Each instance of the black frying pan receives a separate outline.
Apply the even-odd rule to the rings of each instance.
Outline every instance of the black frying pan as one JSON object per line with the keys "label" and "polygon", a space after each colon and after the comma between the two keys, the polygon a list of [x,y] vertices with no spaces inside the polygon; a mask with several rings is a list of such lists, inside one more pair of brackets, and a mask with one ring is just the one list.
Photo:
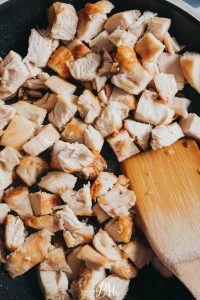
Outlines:
{"label": "black frying pan", "polygon": [[[47,25],[46,14],[46,9],[55,1],[49,0],[12,0],[0,6],[0,56],[5,56],[12,48],[21,54],[26,55],[28,38],[31,27],[43,27]],[[157,12],[161,16],[169,17],[173,20],[171,31],[178,39],[183,44],[188,45],[188,50],[200,52],[200,23],[188,13],[179,8],[174,5],[163,0],[122,0],[120,1],[115,0],[111,1],[116,5],[114,12],[131,9],[150,10]],[[142,270],[139,275],[130,285],[130,289],[126,299],[135,300],[191,300],[193,298],[183,285],[176,279],[164,279],[154,270],[150,267]],[[33,269],[21,277],[12,280],[1,267],[0,274],[0,300],[43,300],[37,281],[36,270]],[[188,86],[185,90],[186,97],[193,101],[191,110],[200,114],[200,96],[190,88]],[[119,169],[118,164],[111,150],[105,147],[103,151],[109,165],[109,169],[119,174]],[[61,2],[67,2],[72,4],[78,9],[82,7],[85,1],[79,0],[71,0],[63,1]],[[173,0],[168,1],[173,2]]]}

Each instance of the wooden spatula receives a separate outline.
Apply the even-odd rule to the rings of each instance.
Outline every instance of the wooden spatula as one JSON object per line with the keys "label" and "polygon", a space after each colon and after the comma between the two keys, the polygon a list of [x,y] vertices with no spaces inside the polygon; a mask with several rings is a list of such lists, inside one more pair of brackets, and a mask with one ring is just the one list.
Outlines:
{"label": "wooden spatula", "polygon": [[164,148],[158,151],[151,151],[134,156],[123,162],[121,166],[123,172],[130,180],[131,188],[135,191],[137,198],[137,203],[136,208],[142,228],[152,248],[158,256],[165,264],[189,289],[197,299],[200,299],[200,152],[196,143],[191,140],[182,139],[177,142],[171,147]]}

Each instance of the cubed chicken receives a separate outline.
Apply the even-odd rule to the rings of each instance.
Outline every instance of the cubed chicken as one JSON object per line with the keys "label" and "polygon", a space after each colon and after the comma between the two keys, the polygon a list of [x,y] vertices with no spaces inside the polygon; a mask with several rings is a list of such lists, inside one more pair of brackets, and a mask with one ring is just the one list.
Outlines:
{"label": "cubed chicken", "polygon": [[58,156],[60,152],[66,149],[67,149],[67,143],[64,142],[60,140],[59,140],[54,144],[52,153],[51,154],[51,167],[54,169],[63,171],[61,170],[63,170],[58,159]]}
{"label": "cubed chicken", "polygon": [[111,269],[112,273],[117,275],[121,277],[122,278],[128,279],[132,279],[136,277],[138,274],[138,272],[135,266],[129,263],[130,262],[126,259],[122,259],[120,260],[115,262],[112,267]]}
{"label": "cubed chicken", "polygon": [[135,52],[134,49],[127,47],[129,46],[123,45],[119,45],[117,48],[117,52],[114,58],[118,65],[120,72],[125,73],[132,73],[136,70],[141,69],[141,66],[139,62]]}
{"label": "cubed chicken", "polygon": [[133,138],[129,135],[128,131],[123,129],[117,134],[108,138],[107,140],[109,144],[116,156],[119,162],[121,162],[134,155],[135,155],[140,152],[140,151],[135,144]]}
{"label": "cubed chicken", "polygon": [[58,140],[60,136],[56,129],[54,128],[52,124],[47,124],[49,125],[44,126],[38,134],[29,141],[23,145],[23,150],[27,153],[32,156],[36,156],[40,154],[46,150],[50,147]]}
{"label": "cubed chicken", "polygon": [[130,242],[131,237],[133,233],[133,223],[132,218],[131,216],[128,216],[124,217],[120,217],[116,219],[112,219],[105,225],[104,229],[116,243],[122,243],[120,242],[126,243]]}
{"label": "cubed chicken", "polygon": [[[106,51],[103,52],[102,60],[103,60],[98,70],[98,77],[103,77],[105,76],[107,81],[107,78],[110,74],[112,68],[113,62],[113,60],[110,54]],[[97,81],[96,84],[97,86]]]}
{"label": "cubed chicken", "polygon": [[128,31],[132,33],[138,38],[140,38],[144,33],[147,28],[148,24],[152,18],[154,18],[157,14],[150,11],[145,11],[128,29]]}
{"label": "cubed chicken", "polygon": [[188,98],[183,98],[175,97],[172,101],[167,104],[170,108],[174,110],[176,115],[178,116],[182,116],[183,118],[187,118],[188,114],[188,109],[191,103],[191,100],[187,99]]}
{"label": "cubed chicken", "polygon": [[46,259],[42,262],[40,264],[40,270],[47,271],[62,271],[67,273],[71,273],[71,269],[67,263],[64,249],[61,247],[57,247],[59,248],[54,248],[54,249],[48,252]]}
{"label": "cubed chicken", "polygon": [[79,246],[79,247],[72,249],[72,250],[67,256],[67,263],[69,266],[72,272],[71,273],[67,273],[68,278],[70,282],[78,278],[79,276],[80,271],[84,264],[84,262],[78,258],[78,255],[82,248],[82,246]]}
{"label": "cubed chicken", "polygon": [[0,168],[5,170],[8,171],[12,171],[16,166],[20,164],[20,161],[21,155],[16,149],[9,147],[5,147],[0,153]]}
{"label": "cubed chicken", "polygon": [[171,145],[184,136],[183,132],[181,128],[177,123],[173,123],[173,124],[167,126],[163,125],[158,126],[153,129],[152,132],[151,146],[154,151],[162,148]]}
{"label": "cubed chicken", "polygon": [[25,241],[21,248],[13,252],[8,256],[6,265],[6,269],[12,278],[22,275],[37,264],[44,260],[47,254],[48,250],[50,246],[51,234],[48,230],[42,230],[30,235]]}
{"label": "cubed chicken", "polygon": [[[145,61],[142,63],[142,67],[151,74],[153,78],[159,73],[159,69],[157,61]],[[160,55],[162,56],[164,54],[166,54],[164,53],[162,54]]]}
{"label": "cubed chicken", "polygon": [[200,117],[198,116],[194,113],[190,113],[187,117],[186,119],[182,118],[181,122],[179,124],[182,130],[185,135],[193,138],[197,140],[198,141],[200,141]]}
{"label": "cubed chicken", "polygon": [[171,19],[167,18],[159,17],[154,17],[149,21],[147,31],[152,33],[158,40],[162,41],[164,40],[164,36],[166,32],[168,32],[169,29],[171,25]]}
{"label": "cubed chicken", "polygon": [[2,191],[7,188],[7,187],[13,183],[13,180],[15,176],[14,177],[15,173],[14,175],[13,171],[7,171],[3,169],[0,168],[0,179],[1,177],[0,184],[0,190]]}
{"label": "cubed chicken", "polygon": [[76,86],[73,84],[57,76],[51,76],[45,83],[48,88],[53,92],[56,94],[64,96],[72,95],[76,90]]}
{"label": "cubed chicken", "polygon": [[45,216],[40,216],[38,217],[34,216],[25,220],[25,225],[28,227],[39,230],[46,229],[50,232],[54,233],[60,230],[56,224],[56,218],[52,215],[43,215]]}
{"label": "cubed chicken", "polygon": [[99,116],[101,112],[101,108],[100,103],[98,99],[90,90],[86,89],[80,97],[79,95],[78,104],[78,110],[80,114],[81,117],[85,119],[85,122],[89,124],[93,123],[95,119]]}
{"label": "cubed chicken", "polygon": [[167,269],[167,268],[160,260],[157,256],[154,256],[153,260],[151,262],[152,266],[165,278],[169,278],[173,277],[173,273]]}
{"label": "cubed chicken", "polygon": [[122,30],[118,28],[114,31],[114,32],[110,34],[108,38],[114,45],[118,47],[118,46],[122,45],[124,46],[128,46],[130,48],[134,48],[135,44],[136,44],[137,38],[133,33],[125,31],[126,30]]}
{"label": "cubed chicken", "polygon": [[10,211],[10,207],[5,203],[0,203],[0,224],[4,224],[6,220],[6,218],[8,214]]}
{"label": "cubed chicken", "polygon": [[77,96],[71,95],[66,96],[58,95],[57,97],[57,101],[53,109],[49,114],[48,117],[49,121],[55,125],[60,131],[64,129],[65,126],[74,116],[77,110]]}
{"label": "cubed chicken", "polygon": [[112,173],[108,172],[102,172],[96,179],[93,183],[91,187],[91,198],[95,200],[96,198],[101,196],[105,194],[111,189],[112,189],[114,185],[117,181],[117,177]]}
{"label": "cubed chicken", "polygon": [[16,112],[14,108],[10,105],[4,105],[2,102],[0,105],[0,130],[3,130],[10,122],[14,117],[15,116],[15,112]]}
{"label": "cubed chicken", "polygon": [[101,152],[104,142],[104,140],[101,135],[99,131],[92,126],[90,125],[88,125],[84,132],[84,143],[89,149],[99,151],[97,152]]}
{"label": "cubed chicken", "polygon": [[23,222],[18,216],[16,217],[12,215],[8,215],[6,218],[5,226],[5,230],[4,234],[5,244],[6,248],[10,251],[14,251],[21,247],[23,244],[25,239],[25,235],[24,226]]}
{"label": "cubed chicken", "polygon": [[98,221],[100,224],[105,222],[106,221],[110,218],[101,208],[98,204],[95,204],[93,207],[93,212],[95,216],[96,216]]}
{"label": "cubed chicken", "polygon": [[83,42],[76,38],[72,41],[68,43],[67,43],[66,47],[70,50],[73,55],[74,59],[77,59],[82,57],[90,53],[91,52],[90,48],[87,47]]}
{"label": "cubed chicken", "polygon": [[164,35],[164,44],[166,48],[166,51],[171,54],[174,54],[180,51],[181,49],[181,48],[175,38],[171,37],[171,36],[167,31]]}
{"label": "cubed chicken", "polygon": [[51,29],[51,36],[55,39],[59,39],[67,41],[73,40],[75,35],[78,22],[78,17],[75,9],[72,5],[64,3],[58,2],[53,3],[53,4],[48,11],[48,17],[49,25]]}
{"label": "cubed chicken", "polygon": [[105,86],[109,76],[104,75],[104,76],[97,75],[96,77],[95,75],[95,78],[93,82],[93,87],[96,91],[97,89],[97,92],[100,92]]}
{"label": "cubed chicken", "polygon": [[89,42],[89,45],[91,49],[95,52],[100,53],[102,51],[106,51],[111,52],[114,48],[113,44],[111,42],[108,38],[109,37],[109,33],[105,30],[103,31],[93,39]]}
{"label": "cubed chicken", "polygon": [[181,57],[180,62],[182,71],[185,78],[192,87],[199,93],[200,93],[200,54],[198,53],[194,53],[186,52]]}
{"label": "cubed chicken", "polygon": [[6,262],[6,255],[5,251],[4,242],[2,238],[0,238],[0,266],[1,264]]}
{"label": "cubed chicken", "polygon": [[57,96],[56,94],[46,93],[42,98],[36,101],[35,100],[33,104],[39,107],[44,109],[48,112],[50,112],[53,108],[55,105],[57,101]]}
{"label": "cubed chicken", "polygon": [[112,91],[111,95],[109,99],[109,103],[114,102],[118,102],[122,104],[127,106],[130,110],[134,110],[136,107],[136,100],[134,96],[132,94],[128,93],[121,89],[117,87],[114,87]]}
{"label": "cubed chicken", "polygon": [[58,195],[48,193],[39,191],[40,192],[32,193],[29,196],[30,200],[34,215],[36,216],[40,216],[44,215],[53,214],[55,207],[61,204],[61,202]]}
{"label": "cubed chicken", "polygon": [[67,230],[64,230],[63,232],[63,236],[65,244],[66,244],[67,248],[74,248],[80,245],[86,244],[90,242],[93,239],[91,238],[89,239],[84,237],[80,234],[77,232],[71,232]]}
{"label": "cubed chicken", "polygon": [[86,127],[87,129],[87,124],[86,124],[81,120],[77,118],[73,118],[65,127],[65,128],[61,135],[62,140],[63,140],[70,143],[76,143],[74,142],[83,143],[84,141],[84,134]]}
{"label": "cubed chicken", "polygon": [[56,194],[60,194],[67,190],[68,189],[73,189],[76,183],[77,179],[76,177],[70,174],[66,174],[65,172],[61,172],[51,171],[53,172],[49,172],[46,176],[42,177],[40,183],[39,181],[38,186],[52,193]]}
{"label": "cubed chicken", "polygon": [[159,95],[161,99],[164,103],[167,103],[173,100],[175,96],[178,91],[177,84],[174,75],[172,74],[158,73],[154,78],[154,83]]}

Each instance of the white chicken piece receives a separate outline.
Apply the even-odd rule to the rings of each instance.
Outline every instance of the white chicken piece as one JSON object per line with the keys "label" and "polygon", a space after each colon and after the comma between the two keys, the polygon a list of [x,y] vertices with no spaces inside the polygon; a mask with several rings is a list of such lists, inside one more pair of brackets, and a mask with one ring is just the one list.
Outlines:
{"label": "white chicken piece", "polygon": [[166,125],[171,123],[173,119],[175,112],[166,105],[157,101],[153,99],[157,97],[157,94],[148,90],[145,90],[143,94],[141,96],[139,100],[135,114],[135,120],[155,125],[162,125],[160,124]]}
{"label": "white chicken piece", "polygon": [[28,51],[27,55],[24,60],[25,62],[29,62],[33,64],[37,67],[45,67],[51,55],[58,46],[59,42],[48,37],[48,33],[44,30],[40,32],[34,29],[31,29],[31,34],[29,38],[29,44]]}
{"label": "white chicken piece", "polygon": [[97,77],[96,75],[93,83],[94,85],[94,89],[98,91],[97,92],[101,91],[105,86],[109,76],[103,75],[105,76],[101,76],[97,75]]}
{"label": "white chicken piece", "polygon": [[37,77],[42,71],[42,69],[35,66],[36,65],[30,62],[25,60],[25,61],[23,60],[24,63],[29,73],[28,78],[28,79],[31,78]]}
{"label": "white chicken piece", "polygon": [[15,107],[16,113],[17,115],[22,116],[23,116],[29,120],[36,124],[37,127],[41,126],[43,123],[46,116],[47,112],[45,109],[37,107],[37,106],[31,104],[26,101],[18,101],[17,103],[13,104],[14,109]]}
{"label": "white chicken piece", "polygon": [[118,46],[122,45],[127,46],[131,48],[135,48],[134,47],[137,41],[137,37],[132,33],[125,30],[120,30],[122,29],[117,28],[114,32],[109,35],[108,38],[114,45],[118,47]]}
{"label": "white chicken piece", "polygon": [[67,256],[67,262],[72,272],[67,274],[69,281],[72,281],[78,278],[80,273],[80,271],[84,264],[84,262],[78,258],[78,255],[82,248],[82,246],[79,246],[79,247],[72,249],[72,250]]}
{"label": "white chicken piece", "polygon": [[[153,78],[159,73],[159,68],[157,62],[158,61],[145,61],[142,63],[142,67],[151,74]],[[163,55],[162,53],[161,56]]]}
{"label": "white chicken piece", "polygon": [[183,132],[181,128],[177,123],[173,123],[173,124],[167,126],[163,125],[158,126],[153,129],[152,132],[151,146],[154,151],[162,148],[171,145],[184,136]]}
{"label": "white chicken piece", "polygon": [[32,156],[37,156],[46,150],[50,147],[58,140],[59,140],[60,136],[58,132],[53,126],[52,124],[47,124],[49,125],[44,126],[38,134],[29,141],[23,145],[23,150],[27,153]]}
{"label": "white chicken piece", "polygon": [[187,118],[188,114],[188,109],[191,103],[191,100],[187,99],[188,98],[183,98],[175,97],[172,101],[167,104],[170,108],[174,110],[176,115],[181,116],[184,118]]}
{"label": "white chicken piece", "polygon": [[22,221],[18,216],[16,217],[12,215],[8,215],[6,218],[5,226],[5,230],[4,234],[5,244],[6,248],[10,251],[14,251],[21,247],[23,245],[25,238],[25,230],[24,225]]}
{"label": "white chicken piece", "polygon": [[16,112],[14,108],[10,105],[5,105],[2,103],[0,103],[0,130],[3,130],[9,123],[14,117],[15,116],[15,112]]}
{"label": "white chicken piece", "polygon": [[60,194],[67,190],[68,189],[73,189],[76,183],[77,179],[76,177],[70,174],[67,174],[64,172],[50,171],[46,176],[42,177],[39,183],[38,182],[38,186],[52,193],[56,194]]}
{"label": "white chicken piece", "polygon": [[120,242],[126,243],[130,242],[131,237],[133,232],[133,227],[134,227],[132,219],[132,217],[128,216],[124,217],[120,217],[115,219],[112,219],[105,225],[104,229],[116,243],[122,243]]}
{"label": "white chicken piece", "polygon": [[34,101],[33,105],[35,105],[41,108],[47,110],[45,111],[50,112],[53,108],[55,105],[57,101],[57,96],[56,94],[46,93],[42,98],[36,101]]}
{"label": "white chicken piece", "polygon": [[100,224],[105,222],[106,221],[110,218],[101,208],[98,204],[95,204],[93,207],[93,212],[95,216],[96,216],[98,221]]}
{"label": "white chicken piece", "polygon": [[0,168],[1,168],[7,171],[12,171],[16,166],[20,164],[20,161],[21,155],[16,149],[9,147],[5,147],[0,153]]}
{"label": "white chicken piece", "polygon": [[93,123],[96,118],[100,115],[101,111],[101,107],[98,99],[90,90],[86,89],[79,97],[78,102],[78,110],[80,114],[81,117],[85,119],[85,122],[89,124]]}
{"label": "white chicken piece", "polygon": [[23,186],[19,186],[19,187],[11,189],[7,192],[5,193],[3,198],[5,203],[9,206],[11,210],[15,211],[22,219],[25,219],[32,216],[34,214],[33,213],[31,205],[29,198],[29,192],[27,187]]}
{"label": "white chicken piece", "polygon": [[61,202],[58,195],[48,193],[39,191],[39,192],[34,193],[30,193],[30,195],[29,196],[34,215],[36,216],[40,216],[44,215],[53,214],[55,207],[57,207]]}
{"label": "white chicken piece", "polygon": [[101,61],[101,55],[93,52],[91,52],[85,56],[78,59],[73,62],[69,62],[68,66],[71,74],[76,80],[85,81],[89,81],[94,80],[97,73],[97,70],[100,65]]}
{"label": "white chicken piece", "polygon": [[97,285],[95,290],[96,298],[98,300],[98,299],[105,300],[120,300],[125,299],[125,297],[128,292],[128,291],[130,280],[119,277],[115,275],[110,275],[103,280]]}
{"label": "white chicken piece", "polygon": [[112,173],[108,172],[102,172],[95,180],[93,183],[91,187],[91,196],[94,200],[99,197],[105,194],[111,189],[112,189],[114,185],[117,181],[117,177]]}
{"label": "white chicken piece", "polygon": [[149,145],[149,142],[151,134],[152,127],[150,124],[146,124],[132,120],[127,119],[127,120],[124,121],[124,127],[129,133],[133,139],[142,149],[143,150],[147,150]]}
{"label": "white chicken piece", "polygon": [[75,35],[78,22],[78,17],[75,9],[72,5],[64,3],[58,2],[53,3],[53,4],[48,11],[48,19],[51,32],[51,36],[55,39],[68,41],[73,40]]}
{"label": "white chicken piece", "polygon": [[6,218],[8,214],[10,211],[10,210],[9,206],[5,203],[0,203],[0,224],[4,224],[6,220]]}
{"label": "white chicken piece", "polygon": [[180,51],[181,49],[178,43],[175,38],[171,37],[171,36],[167,31],[164,35],[164,44],[166,48],[166,51],[171,54],[174,54]]}
{"label": "white chicken piece", "polygon": [[81,120],[77,118],[73,118],[65,127],[65,128],[61,135],[62,140],[63,140],[66,142],[73,143],[77,142],[79,143],[83,143],[84,141],[84,134],[86,127],[87,129],[87,124],[86,124]]}
{"label": "white chicken piece", "polygon": [[45,82],[46,86],[52,91],[56,94],[64,96],[73,95],[76,90],[77,87],[73,84],[63,79],[58,76],[53,75],[48,79]]}
{"label": "white chicken piece", "polygon": [[158,73],[154,78],[154,83],[159,95],[161,99],[164,103],[167,103],[173,100],[175,96],[178,91],[177,84],[174,75],[172,74]]}
{"label": "white chicken piece", "polygon": [[109,103],[114,102],[118,102],[122,104],[127,106],[130,110],[134,110],[136,107],[136,100],[134,96],[132,94],[128,93],[121,89],[117,87],[114,87],[112,91],[111,95],[109,99]]}
{"label": "white chicken piece", "polygon": [[15,116],[10,123],[4,132],[4,133],[1,139],[1,145],[16,148],[16,149],[21,150],[23,145],[34,135],[35,129],[35,124],[27,119],[23,116]]}
{"label": "white chicken piece", "polygon": [[126,106],[118,102],[112,102],[103,109],[99,117],[96,122],[96,129],[99,130],[103,138],[107,137],[112,134],[119,131],[122,127],[123,123],[123,120],[127,117],[129,112],[129,108]]}
{"label": "white chicken piece", "polygon": [[25,156],[20,159],[20,162],[16,169],[16,174],[29,186],[31,186],[36,183],[37,180],[39,176],[41,176],[44,172],[48,170],[48,165],[42,158],[38,157],[29,156]]}
{"label": "white chicken piece", "polygon": [[61,199],[71,208],[76,216],[91,216],[92,214],[92,201],[90,193],[90,183],[87,183],[89,184],[83,186],[83,188],[82,188],[77,191],[70,190],[66,190],[65,192],[60,195]]}
{"label": "white chicken piece", "polygon": [[52,153],[51,154],[51,167],[54,169],[63,171],[63,170],[59,162],[58,158],[58,154],[62,151],[66,149],[67,149],[67,143],[64,142],[60,140],[59,140],[54,144]]}
{"label": "white chicken piece", "polygon": [[171,19],[167,18],[159,17],[153,17],[155,18],[150,18],[152,19],[148,22],[148,26],[147,31],[152,33],[155,37],[161,41],[165,40],[164,39],[164,36],[166,32],[168,32],[169,29],[171,25]]}
{"label": "white chicken piece", "polygon": [[75,114],[77,110],[77,96],[71,95],[66,96],[58,95],[57,97],[57,101],[53,109],[49,114],[48,117],[49,121],[55,125],[60,131],[64,129],[65,126]]}
{"label": "white chicken piece", "polygon": [[135,49],[135,51],[139,54],[143,61],[150,61],[158,59],[158,58],[162,53],[165,47],[151,32],[147,32],[149,33],[145,33],[145,34],[137,43]]}
{"label": "white chicken piece", "polygon": [[15,177],[13,172],[11,171],[7,171],[0,168],[0,179],[1,177],[0,184],[0,190],[2,191],[7,188],[7,187],[13,183],[13,181],[14,177]]}
{"label": "white chicken piece", "polygon": [[86,55],[91,52],[91,49],[86,46],[83,42],[76,38],[74,40],[66,44],[67,48],[70,50],[73,55],[74,58],[77,59],[82,57]]}
{"label": "white chicken piece", "polygon": [[60,230],[57,226],[56,223],[56,218],[52,215],[43,215],[45,216],[40,216],[38,217],[34,216],[25,220],[25,225],[31,228],[39,230],[46,229],[50,232],[54,233]]}
{"label": "white chicken piece", "polygon": [[92,126],[90,125],[88,125],[84,132],[84,143],[89,149],[99,151],[97,152],[101,152],[104,142],[104,140],[101,135],[99,131]]}
{"label": "white chicken piece", "polygon": [[181,57],[180,61],[182,72],[185,78],[192,87],[199,93],[200,93],[200,54],[198,53],[194,53],[186,52]]}
{"label": "white chicken piece", "polygon": [[24,82],[28,79],[29,73],[25,65],[22,61],[22,59],[20,55],[13,51],[10,51],[9,53],[4,59],[1,64],[1,74],[0,95],[0,100],[5,100],[12,95],[17,92],[18,88],[23,85]]}
{"label": "white chicken piece", "polygon": [[148,25],[149,21],[157,15],[157,14],[154,13],[150,11],[146,11],[128,28],[128,32],[130,32],[134,34],[137,38],[140,38],[144,33]]}
{"label": "white chicken piece", "polygon": [[161,54],[158,60],[158,64],[160,72],[163,73],[169,74],[173,74],[177,83],[178,90],[183,90],[185,83],[185,81],[181,68],[180,60],[181,56],[177,54],[173,54],[165,53],[165,52]]}
{"label": "white chicken piece", "polygon": [[179,124],[183,132],[186,136],[192,137],[198,141],[200,141],[200,117],[198,116],[194,113],[189,113],[191,114],[188,114],[187,118],[182,118]]}
{"label": "white chicken piece", "polygon": [[157,256],[154,256],[153,260],[151,262],[152,266],[165,278],[169,278],[173,277],[173,273],[167,269],[167,268],[160,260]]}
{"label": "white chicken piece", "polygon": [[102,77],[105,76],[107,81],[107,78],[110,74],[113,63],[113,60],[110,54],[106,51],[105,52],[104,50],[102,59],[103,61],[98,70],[98,77]]}
{"label": "white chicken piece", "polygon": [[42,230],[30,235],[25,241],[21,248],[20,248],[13,252],[8,256],[6,265],[6,269],[12,278],[22,275],[28,271],[30,269],[45,259],[47,253],[50,246],[51,234],[48,230]]}
{"label": "white chicken piece", "polygon": [[[97,201],[100,207],[110,216],[114,218],[115,217],[124,217],[129,215],[130,214],[129,210],[135,205],[136,199],[135,193],[133,191],[129,190],[125,187],[118,184],[105,194],[101,196],[97,199]],[[115,201],[112,200],[115,199]]]}
{"label": "white chicken piece", "polygon": [[115,48],[109,39],[108,40],[109,34],[106,30],[104,30],[93,39],[89,42],[89,45],[92,50],[97,53],[101,53],[99,52],[104,51],[110,52]]}
{"label": "white chicken piece", "polygon": [[59,248],[54,248],[53,250],[49,251],[45,260],[40,263],[40,270],[47,271],[62,271],[67,273],[71,273],[71,269],[69,265],[67,263],[65,253],[63,248],[61,247],[57,247]]}

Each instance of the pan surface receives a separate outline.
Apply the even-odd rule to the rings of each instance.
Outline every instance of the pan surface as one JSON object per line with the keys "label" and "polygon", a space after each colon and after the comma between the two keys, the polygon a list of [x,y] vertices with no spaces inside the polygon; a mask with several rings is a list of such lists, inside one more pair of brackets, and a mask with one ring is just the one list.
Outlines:
{"label": "pan surface", "polygon": [[[47,25],[46,14],[46,9],[55,1],[49,0],[13,0],[3,4],[0,8],[0,56],[4,57],[11,49],[16,51],[25,56],[27,49],[28,38],[31,28],[36,27],[44,27]],[[172,18],[172,25],[171,32],[178,40],[181,44],[188,45],[188,50],[193,51],[200,51],[200,23],[191,16],[181,9],[163,0],[126,0],[120,1],[114,0],[115,7],[114,12],[131,9],[150,10],[156,12],[161,16]],[[129,292],[126,299],[135,300],[191,300],[193,298],[177,279],[164,279],[154,270],[150,266],[140,271],[139,276],[131,282]],[[37,278],[36,269],[33,269],[24,275],[15,279],[11,279],[1,267],[0,272],[0,300],[42,300],[43,298],[38,285]],[[199,95],[188,86],[185,90],[185,96],[193,101],[191,110],[200,114],[200,106]],[[108,169],[120,173],[118,164],[111,150],[104,146],[103,153],[108,163]],[[83,6],[85,1],[68,0],[63,2],[71,3],[77,10]]]}

